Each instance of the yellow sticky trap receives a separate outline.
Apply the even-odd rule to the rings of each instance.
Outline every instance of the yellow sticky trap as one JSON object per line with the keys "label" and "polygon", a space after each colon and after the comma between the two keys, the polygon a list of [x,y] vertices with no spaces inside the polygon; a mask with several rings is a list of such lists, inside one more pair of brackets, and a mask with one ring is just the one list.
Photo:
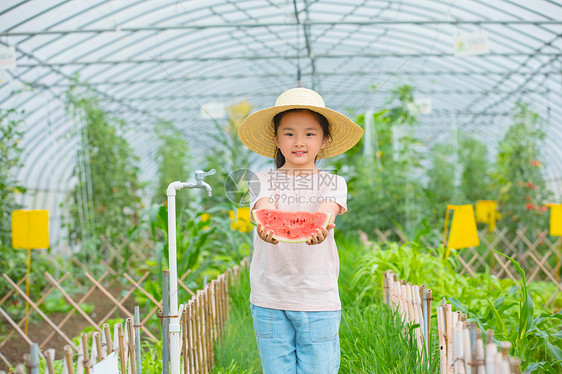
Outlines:
{"label": "yellow sticky trap", "polygon": [[447,244],[447,249],[458,249],[479,246],[479,240],[473,206],[469,204],[467,205],[462,205],[458,206],[452,205],[447,205],[447,218],[450,210],[454,211],[451,227]]}
{"label": "yellow sticky trap", "polygon": [[546,206],[550,207],[550,235],[555,236],[562,236],[562,204],[549,204]]}
{"label": "yellow sticky trap", "polygon": [[496,220],[499,218],[497,214],[497,201],[487,200],[481,200],[476,202],[476,222],[481,223],[487,223],[489,231],[492,232],[496,229]]}
{"label": "yellow sticky trap", "polygon": [[48,210],[14,210],[12,213],[12,247],[19,249],[38,249],[49,248],[49,233]]}
{"label": "yellow sticky trap", "polygon": [[246,233],[252,231],[253,227],[251,220],[250,211],[250,207],[242,207],[237,210],[237,214],[232,210],[229,211],[229,217],[232,221],[230,226],[232,230],[237,230],[241,232]]}

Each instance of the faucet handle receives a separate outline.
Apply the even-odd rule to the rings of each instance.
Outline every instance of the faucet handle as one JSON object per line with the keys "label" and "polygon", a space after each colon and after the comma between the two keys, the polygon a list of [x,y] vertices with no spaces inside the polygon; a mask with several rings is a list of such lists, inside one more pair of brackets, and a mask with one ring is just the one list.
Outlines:
{"label": "faucet handle", "polygon": [[205,172],[201,170],[196,170],[195,173],[195,179],[198,180],[202,180],[207,176],[216,174],[216,170],[214,169],[209,170],[211,171]]}

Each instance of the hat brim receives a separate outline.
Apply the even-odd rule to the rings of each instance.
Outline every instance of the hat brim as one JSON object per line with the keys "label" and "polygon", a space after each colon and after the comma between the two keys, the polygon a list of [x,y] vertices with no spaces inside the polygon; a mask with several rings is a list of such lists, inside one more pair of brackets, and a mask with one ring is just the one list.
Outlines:
{"label": "hat brim", "polygon": [[345,115],[327,108],[307,105],[286,105],[267,108],[256,112],[247,117],[240,125],[238,129],[238,137],[249,149],[263,156],[270,158],[275,158],[276,146],[274,142],[274,128],[273,119],[276,114],[293,109],[307,109],[321,114],[328,120],[330,127],[331,137],[326,145],[317,156],[318,159],[333,157],[345,152],[354,146],[360,139],[363,133],[363,129]]}

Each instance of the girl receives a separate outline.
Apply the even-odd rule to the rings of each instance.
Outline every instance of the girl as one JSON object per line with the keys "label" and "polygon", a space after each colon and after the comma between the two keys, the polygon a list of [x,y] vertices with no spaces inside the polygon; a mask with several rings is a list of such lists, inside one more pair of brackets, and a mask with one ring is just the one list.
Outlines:
{"label": "girl", "polygon": [[303,88],[293,88],[281,94],[273,107],[256,112],[245,119],[239,127],[238,136],[245,145],[258,154],[275,159],[276,170],[256,174],[258,188],[252,188],[255,195],[251,202],[250,209],[278,209],[288,211],[330,212],[332,218],[327,228],[320,229],[304,243],[282,243],[275,239],[275,234],[258,225],[250,271],[251,294],[250,302],[259,353],[264,373],[337,373],[340,365],[339,330],[341,307],[338,290],[339,259],[333,233],[335,216],[346,211],[347,186],[343,178],[320,170],[314,165],[317,159],[336,156],[350,149],[362,137],[362,129],[347,117],[326,107],[321,96],[314,91]]}

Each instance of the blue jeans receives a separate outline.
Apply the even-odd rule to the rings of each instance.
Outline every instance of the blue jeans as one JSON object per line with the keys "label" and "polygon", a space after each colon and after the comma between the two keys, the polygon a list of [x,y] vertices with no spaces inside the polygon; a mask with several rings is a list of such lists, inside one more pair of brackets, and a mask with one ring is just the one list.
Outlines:
{"label": "blue jeans", "polygon": [[338,372],[340,364],[340,348],[338,331],[341,319],[341,311],[315,312],[277,310],[257,306],[250,304],[259,353],[264,374],[310,374],[314,373],[323,374],[332,374]]}

